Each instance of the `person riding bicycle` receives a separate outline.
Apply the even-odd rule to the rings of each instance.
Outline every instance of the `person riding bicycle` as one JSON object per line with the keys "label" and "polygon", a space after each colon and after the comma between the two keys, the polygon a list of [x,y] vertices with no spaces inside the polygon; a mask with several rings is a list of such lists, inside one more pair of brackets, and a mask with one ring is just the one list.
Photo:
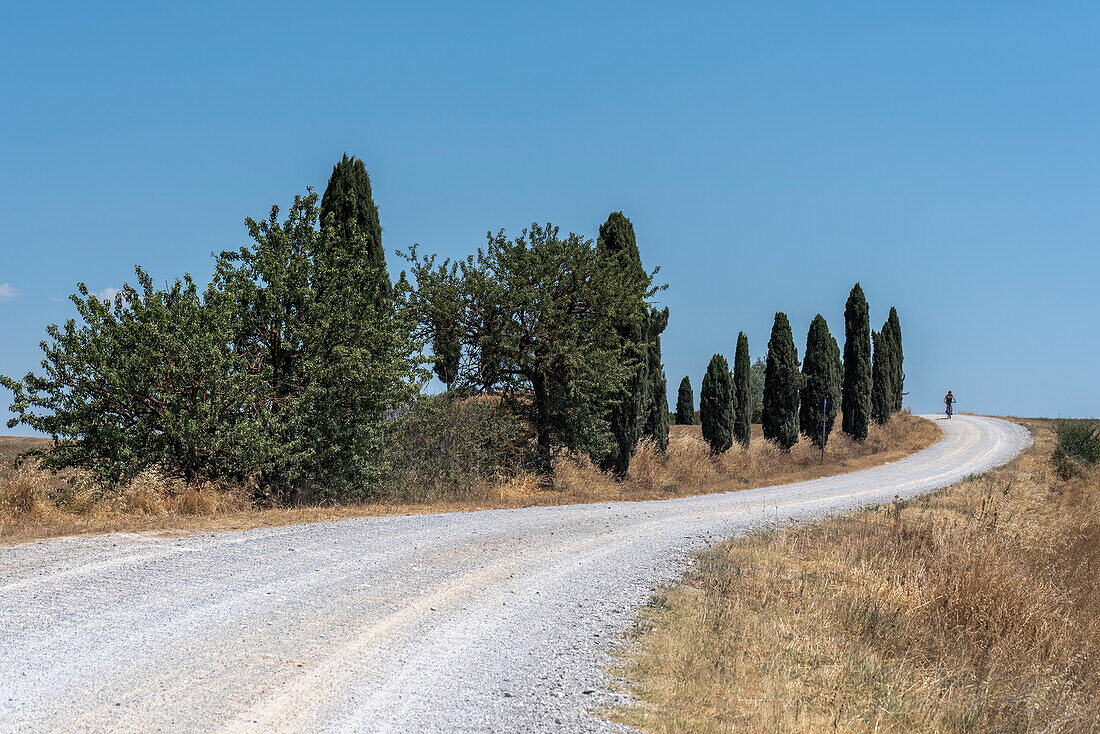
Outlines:
{"label": "person riding bicycle", "polygon": [[953,415],[953,406],[957,401],[950,389],[945,396],[946,413],[949,418]]}

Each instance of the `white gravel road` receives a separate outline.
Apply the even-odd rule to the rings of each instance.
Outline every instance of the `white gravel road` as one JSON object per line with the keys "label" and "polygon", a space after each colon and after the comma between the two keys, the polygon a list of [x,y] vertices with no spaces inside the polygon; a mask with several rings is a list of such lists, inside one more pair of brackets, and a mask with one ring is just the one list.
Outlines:
{"label": "white gravel road", "polygon": [[865,471],[792,485],[663,501],[362,519],[250,531],[168,537],[129,534],[54,540],[0,549],[0,732],[80,731],[289,732],[615,731],[591,712],[613,698],[602,671],[612,644],[656,586],[681,573],[690,553],[710,543],[766,524],[808,520],[938,488],[1006,462],[1031,441],[1026,429],[990,418],[959,416],[940,422],[945,438],[930,449],[898,462]]}

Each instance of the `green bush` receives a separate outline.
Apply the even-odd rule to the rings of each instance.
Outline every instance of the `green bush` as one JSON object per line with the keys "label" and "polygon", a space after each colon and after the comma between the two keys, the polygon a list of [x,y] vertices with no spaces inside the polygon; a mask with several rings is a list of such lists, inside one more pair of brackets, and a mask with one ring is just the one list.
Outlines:
{"label": "green bush", "polygon": [[1061,419],[1055,422],[1054,426],[1057,438],[1057,445],[1054,456],[1056,463],[1067,458],[1074,460],[1086,466],[1091,466],[1100,461],[1100,422],[1089,420]]}
{"label": "green bush", "polygon": [[449,395],[422,397],[393,421],[385,442],[384,461],[389,470],[380,488],[384,499],[412,502],[466,498],[473,495],[489,481],[512,474],[526,467],[530,461],[529,450],[531,443],[521,422],[494,403],[472,399],[465,400]]}

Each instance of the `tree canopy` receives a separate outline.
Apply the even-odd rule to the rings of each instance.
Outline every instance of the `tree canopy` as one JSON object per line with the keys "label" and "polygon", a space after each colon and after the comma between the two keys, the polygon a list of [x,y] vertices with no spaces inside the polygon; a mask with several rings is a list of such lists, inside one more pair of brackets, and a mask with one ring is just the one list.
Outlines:
{"label": "tree canopy", "polygon": [[398,291],[402,304],[424,324],[426,314],[432,313],[446,288],[457,287],[459,305],[456,324],[462,346],[456,378],[459,389],[475,392],[498,391],[511,409],[528,419],[536,434],[536,468],[549,475],[553,448],[557,446],[598,456],[607,455],[611,439],[603,406],[621,392],[638,367],[639,355],[625,348],[615,327],[637,315],[638,295],[648,298],[656,291],[651,276],[635,269],[606,267],[606,262],[591,241],[572,233],[563,237],[556,226],[533,224],[512,240],[503,231],[487,234],[487,245],[463,261],[438,263],[434,255],[421,256],[415,246],[407,253],[409,277],[402,276]]}

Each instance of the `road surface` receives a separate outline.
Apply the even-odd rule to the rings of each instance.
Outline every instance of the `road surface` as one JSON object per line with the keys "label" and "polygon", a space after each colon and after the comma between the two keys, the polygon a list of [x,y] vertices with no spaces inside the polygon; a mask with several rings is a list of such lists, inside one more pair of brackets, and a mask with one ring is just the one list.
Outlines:
{"label": "road surface", "polygon": [[616,731],[591,712],[614,699],[602,670],[615,641],[656,586],[677,577],[691,553],[715,541],[769,524],[804,521],[938,488],[1007,461],[1031,441],[1022,427],[995,419],[961,416],[939,422],[946,435],[937,445],[898,462],[850,474],[779,487],[669,500],[361,519],[248,531],[166,537],[132,534],[60,539],[0,549],[0,732],[80,731],[287,732]]}

